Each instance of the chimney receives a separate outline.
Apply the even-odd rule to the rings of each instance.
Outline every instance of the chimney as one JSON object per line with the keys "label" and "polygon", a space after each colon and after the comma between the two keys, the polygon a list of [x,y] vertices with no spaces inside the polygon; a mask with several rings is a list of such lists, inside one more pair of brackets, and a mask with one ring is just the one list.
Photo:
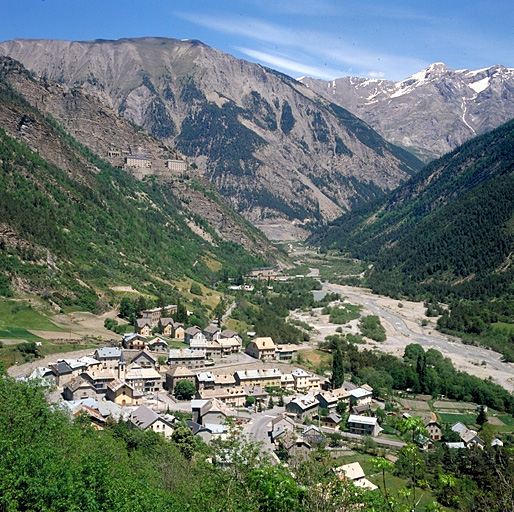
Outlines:
{"label": "chimney", "polygon": [[117,374],[117,378],[121,380],[125,380],[126,367],[126,363],[123,361],[119,361],[118,363]]}

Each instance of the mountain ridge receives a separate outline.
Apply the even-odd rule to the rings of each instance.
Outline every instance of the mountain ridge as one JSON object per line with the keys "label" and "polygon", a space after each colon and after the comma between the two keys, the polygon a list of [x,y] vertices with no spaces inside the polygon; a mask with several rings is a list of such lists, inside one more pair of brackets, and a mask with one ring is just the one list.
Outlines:
{"label": "mountain ridge", "polygon": [[498,65],[478,70],[454,70],[439,62],[435,63],[403,80],[395,82],[390,80],[349,77],[328,81],[302,77],[301,81],[318,93],[341,105],[366,121],[388,140],[412,151],[426,162],[439,157],[455,148],[467,140],[495,128],[514,117],[514,70]]}
{"label": "mountain ridge", "polygon": [[292,78],[259,65],[238,59],[197,41],[183,41],[161,38],[144,38],[94,42],[77,42],[16,40],[0,44],[0,53],[17,59],[38,75],[57,80],[70,87],[78,85],[119,111],[133,122],[144,127],[166,143],[172,143],[198,166],[199,170],[218,188],[231,205],[248,219],[266,229],[267,224],[278,223],[289,232],[334,219],[342,212],[391,190],[421,167],[421,163],[404,151],[391,145],[348,111],[322,98]]}
{"label": "mountain ridge", "polygon": [[[211,283],[215,276],[236,277],[253,266],[276,262],[280,255],[256,229],[226,207],[208,183],[188,176],[177,179],[175,184],[160,185],[153,180],[137,181],[129,172],[112,166],[97,156],[91,149],[74,139],[58,121],[48,113],[42,113],[17,91],[9,82],[31,92],[29,99],[43,95],[48,109],[55,111],[79,102],[81,112],[96,126],[95,120],[103,119],[105,129],[115,129],[117,122],[120,136],[146,138],[141,132],[130,134],[134,129],[127,121],[117,118],[115,112],[98,111],[99,101],[92,98],[88,111],[86,95],[63,89],[47,80],[39,81],[11,59],[0,59],[0,179],[3,195],[0,205],[0,295],[40,296],[61,308],[78,307],[88,310],[102,311],[106,304],[115,305],[114,285],[132,286],[148,296],[180,298],[169,276]],[[191,198],[203,204],[210,213],[224,215],[246,235],[236,243],[195,211],[189,204]],[[252,253],[248,251],[252,243],[256,246]]]}

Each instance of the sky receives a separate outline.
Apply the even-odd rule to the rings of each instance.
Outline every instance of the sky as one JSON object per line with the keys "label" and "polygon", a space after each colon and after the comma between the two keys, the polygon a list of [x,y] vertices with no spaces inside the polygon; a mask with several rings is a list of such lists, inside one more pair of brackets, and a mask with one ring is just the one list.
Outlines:
{"label": "sky", "polygon": [[0,0],[0,41],[21,38],[85,40],[151,36],[199,40],[208,45],[235,56],[270,67],[296,78],[307,75],[328,80],[350,75],[363,77],[402,80],[435,62],[444,62],[449,68],[474,70],[498,64],[514,68],[514,2],[510,0],[390,0],[194,0]]}

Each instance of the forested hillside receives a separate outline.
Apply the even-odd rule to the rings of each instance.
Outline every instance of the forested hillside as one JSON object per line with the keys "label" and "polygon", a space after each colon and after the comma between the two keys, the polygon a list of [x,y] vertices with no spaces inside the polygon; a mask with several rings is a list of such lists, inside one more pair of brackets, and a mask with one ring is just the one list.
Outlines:
{"label": "forested hillside", "polygon": [[294,478],[287,466],[273,464],[254,446],[248,445],[239,437],[233,436],[228,441],[205,446],[184,423],[177,425],[170,441],[151,430],[129,429],[125,422],[110,420],[103,431],[94,430],[86,416],[70,420],[64,412],[47,403],[43,389],[32,383],[17,382],[0,375],[0,480],[0,509],[12,512],[22,511],[141,512],[174,511],[217,512],[283,512],[291,510],[302,512],[325,510],[356,510],[357,503],[376,502],[379,497],[374,493],[367,499],[355,488],[346,488],[337,477],[322,464],[312,465],[308,460],[296,466]]}
{"label": "forested hillside", "polygon": [[[215,271],[220,275],[239,275],[253,266],[268,263],[264,258],[250,254],[241,245],[223,240],[207,222],[187,211],[171,189],[151,182],[139,182],[126,172],[110,166],[73,139],[57,122],[42,115],[5,83],[0,83],[0,126],[15,127],[18,140],[0,130],[0,182],[3,194],[0,204],[0,293],[5,296],[18,292],[39,294],[62,306],[72,305],[91,310],[98,308],[100,299],[112,299],[111,287],[115,285],[130,285],[157,297],[170,293],[169,281],[173,273],[175,278],[186,275],[199,281],[211,282]],[[45,142],[45,150],[60,155],[66,160],[67,172],[45,160],[21,141],[33,141],[40,136]],[[207,194],[215,194],[194,183]]]}
{"label": "forested hillside", "polygon": [[418,295],[428,292],[441,299],[453,296],[472,298],[498,297],[512,294],[512,277],[511,256],[514,246],[512,217],[514,213],[513,191],[514,139],[514,122],[510,122],[483,136],[468,142],[456,150],[428,166],[391,195],[385,203],[375,208],[341,217],[327,231],[312,239],[326,247],[337,248],[356,257],[374,262],[374,268],[369,278],[369,283],[375,291],[383,293]]}

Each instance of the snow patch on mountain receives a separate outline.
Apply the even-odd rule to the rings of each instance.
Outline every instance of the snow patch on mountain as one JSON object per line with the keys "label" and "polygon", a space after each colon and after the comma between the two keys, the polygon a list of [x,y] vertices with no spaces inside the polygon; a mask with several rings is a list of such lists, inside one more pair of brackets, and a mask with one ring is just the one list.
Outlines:
{"label": "snow patch on mountain", "polygon": [[479,93],[483,91],[489,87],[490,83],[490,77],[486,77],[473,83],[469,84],[469,87],[473,89],[476,93]]}

